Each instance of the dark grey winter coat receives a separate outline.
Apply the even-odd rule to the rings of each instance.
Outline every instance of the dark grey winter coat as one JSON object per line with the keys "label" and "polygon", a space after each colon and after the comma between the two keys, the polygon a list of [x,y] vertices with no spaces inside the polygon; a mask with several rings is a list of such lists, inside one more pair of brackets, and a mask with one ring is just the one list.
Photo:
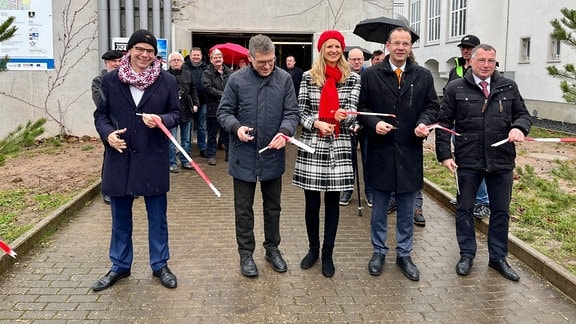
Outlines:
{"label": "dark grey winter coat", "polygon": [[[218,111],[218,122],[226,131],[230,132],[229,165],[228,169],[231,176],[246,182],[267,181],[281,177],[285,170],[285,149],[275,150],[268,150],[260,154],[259,150],[267,146],[279,131],[288,136],[294,136],[299,120],[299,110],[291,76],[285,71],[276,67],[268,77],[261,77],[253,68],[249,67],[239,70],[231,75],[224,90]],[[249,142],[241,142],[237,136],[237,129],[242,126],[248,126],[254,128],[253,133],[254,139]]]}

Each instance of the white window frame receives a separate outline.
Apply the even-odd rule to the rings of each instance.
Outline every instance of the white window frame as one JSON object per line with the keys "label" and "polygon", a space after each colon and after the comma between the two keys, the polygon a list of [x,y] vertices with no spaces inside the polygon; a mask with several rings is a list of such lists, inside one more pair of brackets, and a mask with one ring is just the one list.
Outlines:
{"label": "white window frame", "polygon": [[427,41],[433,43],[439,42],[440,38],[440,28],[441,6],[441,0],[429,0],[428,5],[428,22],[427,27],[428,31],[427,36]]}
{"label": "white window frame", "polygon": [[520,41],[520,52],[519,63],[529,63],[530,61],[530,51],[531,41],[530,37],[522,37]]}
{"label": "white window frame", "polygon": [[551,37],[550,37],[548,54],[548,62],[560,62],[561,46],[561,41],[555,39]]}
{"label": "white window frame", "polygon": [[421,19],[421,0],[411,0],[410,3],[410,26],[414,32],[418,35],[420,35]]}
{"label": "white window frame", "polygon": [[467,8],[467,0],[451,0],[450,11],[450,38],[457,38],[466,35]]}

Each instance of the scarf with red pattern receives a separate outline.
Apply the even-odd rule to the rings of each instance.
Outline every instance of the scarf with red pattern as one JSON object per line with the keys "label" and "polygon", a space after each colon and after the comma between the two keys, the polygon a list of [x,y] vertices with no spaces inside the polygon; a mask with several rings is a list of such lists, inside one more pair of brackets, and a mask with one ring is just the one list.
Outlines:
{"label": "scarf with red pattern", "polygon": [[[325,73],[326,81],[321,91],[319,107],[319,120],[335,125],[333,134],[337,137],[340,132],[340,127],[339,122],[335,118],[335,112],[340,108],[339,103],[338,90],[337,92],[336,83],[342,78],[342,72],[336,67],[332,67],[327,65]],[[323,134],[319,132],[319,136],[323,136]]]}
{"label": "scarf with red pattern", "polygon": [[145,71],[138,73],[134,71],[130,65],[130,54],[126,54],[122,59],[119,68],[118,75],[121,82],[126,83],[135,87],[140,90],[144,90],[156,81],[160,73],[161,65],[160,61],[156,58]]}

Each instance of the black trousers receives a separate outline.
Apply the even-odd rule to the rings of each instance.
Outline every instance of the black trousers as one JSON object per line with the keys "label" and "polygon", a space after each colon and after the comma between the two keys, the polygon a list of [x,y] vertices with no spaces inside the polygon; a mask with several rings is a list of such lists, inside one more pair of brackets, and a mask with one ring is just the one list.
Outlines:
{"label": "black trousers", "polygon": [[[236,233],[239,255],[248,254],[252,254],[255,248],[255,239],[253,230],[254,226],[254,215],[253,206],[256,186],[257,182],[247,182],[234,178],[234,198]],[[267,181],[260,181],[260,187],[263,199],[264,234],[265,238],[263,245],[266,250],[274,250],[278,248],[281,240],[279,228],[279,224],[281,208],[281,201],[282,177]]]}
{"label": "black trousers", "polygon": [[[340,192],[329,192],[324,193],[325,214],[324,229],[323,253],[328,252],[331,254],[335,244],[335,240],[339,221],[339,204]],[[305,220],[310,249],[319,249],[320,245],[319,234],[319,216],[321,201],[321,192],[316,191],[304,190],[306,207],[305,208]]]}
{"label": "black trousers", "polygon": [[459,169],[457,170],[460,193],[456,214],[456,233],[461,256],[475,257],[477,248],[475,233],[473,210],[479,185],[485,178],[490,204],[490,218],[488,230],[488,245],[489,259],[493,261],[505,258],[508,252],[509,208],[511,199],[513,178],[513,174],[512,170],[489,172],[465,169]]}

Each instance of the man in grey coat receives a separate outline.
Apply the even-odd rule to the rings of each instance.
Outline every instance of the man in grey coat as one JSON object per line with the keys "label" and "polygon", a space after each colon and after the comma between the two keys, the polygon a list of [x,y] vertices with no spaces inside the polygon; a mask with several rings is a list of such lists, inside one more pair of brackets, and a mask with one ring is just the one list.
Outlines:
{"label": "man in grey coat", "polygon": [[[218,112],[218,121],[230,134],[229,165],[229,174],[233,177],[236,230],[236,236],[240,258],[241,271],[244,276],[254,277],[259,274],[252,255],[255,248],[253,207],[256,184],[259,179],[263,200],[264,228],[265,239],[263,243],[266,250],[265,258],[277,272],[287,272],[287,266],[278,248],[280,241],[279,221],[281,208],[281,193],[282,185],[281,178],[285,170],[285,150],[286,140],[283,136],[294,136],[299,120],[299,110],[291,76],[285,71],[275,67],[275,50],[272,41],[265,35],[256,35],[250,39],[249,47],[251,67],[242,69],[231,75],[223,93]],[[259,151],[265,147],[269,148],[260,154]]]}

